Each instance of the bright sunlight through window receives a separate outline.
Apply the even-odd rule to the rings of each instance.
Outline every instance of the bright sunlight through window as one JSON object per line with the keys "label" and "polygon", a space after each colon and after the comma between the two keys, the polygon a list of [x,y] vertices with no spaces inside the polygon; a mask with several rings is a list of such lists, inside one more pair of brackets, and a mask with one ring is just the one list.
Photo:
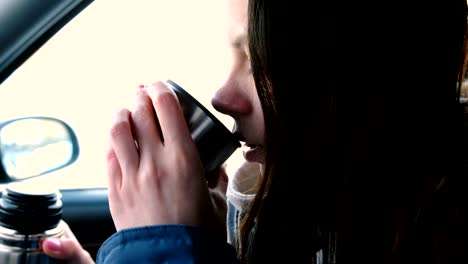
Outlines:
{"label": "bright sunlight through window", "polygon": [[[133,96],[139,84],[148,84],[160,80],[172,79],[192,94],[219,118],[228,128],[232,128],[232,119],[214,111],[210,103],[211,96],[226,78],[231,61],[226,32],[226,0],[135,0],[131,1],[111,0],[96,0],[60,31],[4,82],[0,88],[0,120],[29,116],[49,116],[61,119],[69,124],[77,133],[81,151],[78,159],[73,165],[36,180],[45,184],[56,184],[58,188],[69,188],[107,186],[106,156],[109,126],[116,110],[122,107],[132,107]],[[233,159],[238,159],[239,154],[235,154]]]}

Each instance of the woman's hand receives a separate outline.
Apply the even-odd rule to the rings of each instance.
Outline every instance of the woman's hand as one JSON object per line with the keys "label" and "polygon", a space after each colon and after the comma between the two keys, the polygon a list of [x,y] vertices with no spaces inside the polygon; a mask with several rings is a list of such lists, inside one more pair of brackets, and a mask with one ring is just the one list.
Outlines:
{"label": "woman's hand", "polygon": [[132,112],[124,109],[117,113],[110,132],[110,148],[107,156],[109,187],[109,201],[111,213],[117,230],[134,227],[149,225],[174,224],[182,224],[205,227],[218,232],[220,227],[225,233],[225,226],[221,227],[215,213],[199,155],[187,126],[176,95],[162,81],[145,88],[140,88],[137,93],[135,106]]}
{"label": "woman's hand", "polygon": [[44,253],[50,257],[61,260],[63,261],[60,263],[74,264],[94,264],[95,262],[87,251],[83,249],[71,230],[68,225],[64,222],[65,229],[64,234],[61,238],[48,238],[44,239],[41,243],[41,247]]}

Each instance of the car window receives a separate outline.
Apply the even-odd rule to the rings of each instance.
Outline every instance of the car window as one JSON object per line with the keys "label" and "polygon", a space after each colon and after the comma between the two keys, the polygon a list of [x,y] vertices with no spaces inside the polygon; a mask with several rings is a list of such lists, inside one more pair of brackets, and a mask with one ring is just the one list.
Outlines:
{"label": "car window", "polygon": [[[60,188],[98,187],[107,185],[106,155],[109,126],[116,110],[122,107],[132,107],[133,96],[139,84],[149,84],[154,81],[172,79],[193,95],[210,110],[228,127],[233,126],[230,118],[216,112],[210,104],[211,96],[225,78],[230,65],[230,53],[227,46],[225,18],[225,1],[211,0],[138,0],[130,1],[96,0],[55,35],[8,78],[0,86],[0,120],[29,116],[49,116],[58,118],[68,123],[76,131],[80,147],[80,155],[77,161],[68,167],[50,174],[33,179],[43,184],[53,184]],[[239,154],[237,153],[230,160],[237,163]]]}

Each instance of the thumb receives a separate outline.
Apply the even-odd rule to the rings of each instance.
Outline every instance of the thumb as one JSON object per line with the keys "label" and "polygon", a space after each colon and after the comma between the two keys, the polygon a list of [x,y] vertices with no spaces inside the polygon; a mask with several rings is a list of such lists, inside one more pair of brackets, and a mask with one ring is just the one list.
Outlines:
{"label": "thumb", "polygon": [[59,239],[53,238],[47,238],[42,241],[42,249],[45,254],[53,258],[66,261],[67,264],[94,264],[94,261],[88,252],[81,247],[77,240],[69,238],[63,238]]}

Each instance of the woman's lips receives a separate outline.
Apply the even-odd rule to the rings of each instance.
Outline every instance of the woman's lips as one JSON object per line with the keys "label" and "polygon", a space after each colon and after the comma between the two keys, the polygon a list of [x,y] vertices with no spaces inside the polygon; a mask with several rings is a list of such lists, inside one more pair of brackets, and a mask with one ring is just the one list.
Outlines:
{"label": "woman's lips", "polygon": [[232,132],[237,139],[242,143],[243,142],[242,150],[244,158],[246,161],[253,162],[264,163],[265,157],[264,150],[262,146],[260,145],[248,143],[245,141],[247,141],[235,124],[232,130],[232,131]]}

